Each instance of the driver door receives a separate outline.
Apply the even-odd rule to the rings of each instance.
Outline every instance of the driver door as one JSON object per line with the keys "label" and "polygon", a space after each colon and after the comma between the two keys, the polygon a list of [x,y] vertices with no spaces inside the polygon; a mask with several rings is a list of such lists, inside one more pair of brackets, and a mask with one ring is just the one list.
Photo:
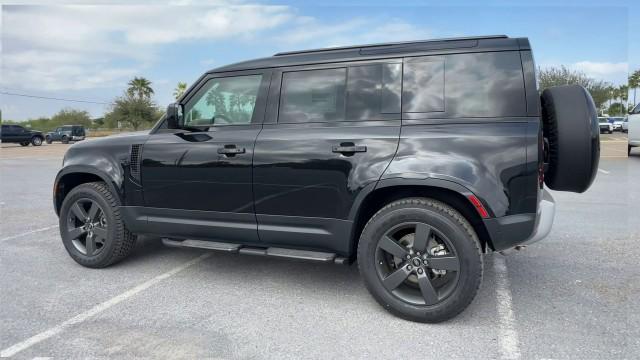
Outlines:
{"label": "driver door", "polygon": [[176,237],[228,242],[249,243],[258,242],[257,229],[253,204],[252,165],[255,140],[261,128],[265,109],[266,97],[271,75],[267,70],[229,74],[218,74],[204,79],[183,99],[185,129],[153,134],[143,146],[141,166],[141,178],[149,224],[161,233],[172,234]]}

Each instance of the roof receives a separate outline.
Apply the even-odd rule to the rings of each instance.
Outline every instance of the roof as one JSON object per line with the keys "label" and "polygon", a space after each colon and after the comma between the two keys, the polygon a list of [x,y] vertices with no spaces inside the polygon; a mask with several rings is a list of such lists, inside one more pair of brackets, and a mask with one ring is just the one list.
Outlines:
{"label": "roof", "polygon": [[269,57],[245,61],[220,67],[208,72],[213,73],[288,66],[316,63],[328,63],[342,61],[352,61],[385,58],[400,57],[408,55],[414,56],[470,52],[477,52],[519,50],[530,49],[528,40],[524,38],[510,38],[505,35],[484,36],[449,38],[361,45],[283,52],[277,53],[273,56]]}

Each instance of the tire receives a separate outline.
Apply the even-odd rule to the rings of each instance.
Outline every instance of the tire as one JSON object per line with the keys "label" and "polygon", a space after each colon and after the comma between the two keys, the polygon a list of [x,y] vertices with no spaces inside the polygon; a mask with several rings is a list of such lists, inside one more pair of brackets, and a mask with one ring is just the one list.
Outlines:
{"label": "tire", "polygon": [[69,142],[69,138],[67,136],[63,136],[61,139],[61,142],[64,144],[68,144]]}
{"label": "tire", "polygon": [[50,136],[46,136],[45,138],[45,142],[48,144],[52,144],[53,141],[52,141]]}
{"label": "tire", "polygon": [[[441,202],[426,198],[407,198],[390,203],[377,212],[364,227],[359,241],[357,254],[359,271],[368,290],[380,305],[391,313],[408,320],[429,323],[441,322],[454,317],[460,313],[469,305],[476,295],[482,282],[483,266],[481,247],[477,236],[469,222],[453,208]],[[429,239],[425,247],[428,253],[417,253],[421,246],[417,243],[420,238]],[[449,267],[445,274],[438,277],[434,271],[442,271],[444,267]],[[443,253],[437,254],[431,253],[440,246],[444,246]],[[427,263],[420,264],[420,258],[426,259]],[[407,250],[412,258],[407,259]],[[443,245],[436,245],[439,240]],[[449,261],[445,266],[443,260]]]}
{"label": "tire", "polygon": [[[119,200],[108,188],[104,182],[94,182],[80,185],[71,190],[64,200],[60,212],[59,225],[62,241],[69,255],[78,263],[83,266],[93,268],[104,268],[121,260],[128,256],[134,247],[137,237],[127,229],[121,216],[119,208]],[[86,227],[88,223],[78,220],[83,216],[91,219],[91,227]],[[76,204],[82,211],[80,216],[75,208]],[[94,205],[98,207],[91,217],[92,211]],[[93,233],[92,242],[88,237]]]}
{"label": "tire", "polygon": [[599,128],[595,106],[591,97],[587,90],[577,85],[568,85],[548,88],[544,90],[541,96],[541,100],[543,127],[543,134],[547,138],[549,145],[547,162],[548,168],[544,175],[545,182],[549,188],[560,191],[583,192],[589,188],[596,176],[600,155]]}
{"label": "tire", "polygon": [[30,143],[31,142],[25,141],[21,142],[20,141],[20,145],[24,147],[28,146]]}
{"label": "tire", "polygon": [[31,144],[34,146],[41,146],[43,141],[43,138],[39,136],[33,136],[31,140]]}

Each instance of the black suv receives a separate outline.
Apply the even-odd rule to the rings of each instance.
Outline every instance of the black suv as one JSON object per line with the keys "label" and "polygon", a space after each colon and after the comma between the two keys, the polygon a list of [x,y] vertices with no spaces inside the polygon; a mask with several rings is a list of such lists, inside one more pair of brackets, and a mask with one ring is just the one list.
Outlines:
{"label": "black suv", "polygon": [[207,249],[258,256],[269,256],[348,264],[356,260],[367,288],[384,308],[401,317],[415,321],[438,322],[457,315],[472,301],[482,281],[484,252],[505,250],[540,240],[549,233],[554,218],[554,201],[544,187],[565,191],[584,192],[595,178],[599,156],[599,130],[593,101],[584,87],[564,86],[537,92],[533,54],[527,39],[492,36],[358,46],[282,53],[269,57],[221,67],[202,75],[148,134],[110,137],[71,146],[54,184],[54,207],[60,218],[60,230],[64,246],[75,261],[87,267],[102,268],[123,259],[132,250],[137,234],[160,236],[166,245]]}
{"label": "black suv", "polygon": [[1,125],[0,136],[1,142],[6,143],[18,143],[23,146],[28,146],[30,143],[34,146],[41,146],[44,139],[42,132],[35,130],[28,130],[21,126],[17,125]]}
{"label": "black suv", "polygon": [[85,139],[85,130],[84,126],[80,125],[66,125],[59,127],[53,131],[46,134],[45,141],[49,144],[55,141],[59,141],[65,144],[69,143],[71,141],[80,141]]}

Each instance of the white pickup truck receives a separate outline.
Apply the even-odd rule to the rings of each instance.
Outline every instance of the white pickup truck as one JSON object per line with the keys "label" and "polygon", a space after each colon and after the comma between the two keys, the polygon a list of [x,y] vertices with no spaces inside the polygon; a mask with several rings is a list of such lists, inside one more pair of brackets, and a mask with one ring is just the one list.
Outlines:
{"label": "white pickup truck", "polygon": [[640,146],[640,104],[637,104],[634,108],[629,115],[628,120],[628,153],[630,154],[632,148]]}

